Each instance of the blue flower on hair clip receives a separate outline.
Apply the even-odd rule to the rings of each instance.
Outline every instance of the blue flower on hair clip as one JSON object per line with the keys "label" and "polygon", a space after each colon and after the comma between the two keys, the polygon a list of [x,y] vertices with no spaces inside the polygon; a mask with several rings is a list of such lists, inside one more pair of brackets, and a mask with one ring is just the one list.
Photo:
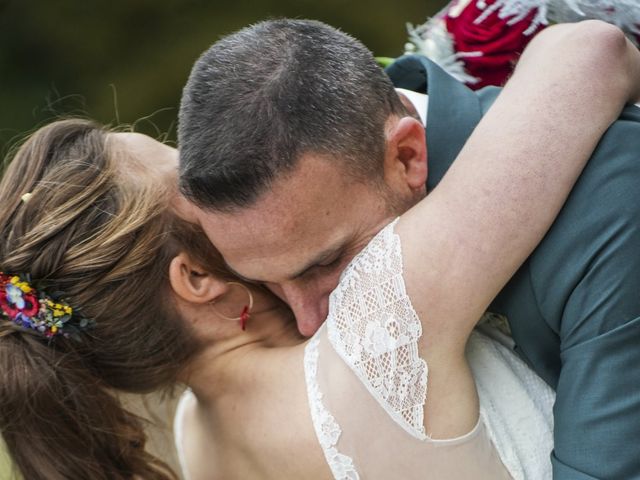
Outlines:
{"label": "blue flower on hair clip", "polygon": [[32,318],[20,312],[16,316],[14,320],[15,323],[25,328],[33,328],[34,324]]}
{"label": "blue flower on hair clip", "polygon": [[25,307],[25,301],[23,295],[23,291],[17,286],[13,284],[7,284],[5,288],[6,288],[7,299],[16,307],[22,311]]}

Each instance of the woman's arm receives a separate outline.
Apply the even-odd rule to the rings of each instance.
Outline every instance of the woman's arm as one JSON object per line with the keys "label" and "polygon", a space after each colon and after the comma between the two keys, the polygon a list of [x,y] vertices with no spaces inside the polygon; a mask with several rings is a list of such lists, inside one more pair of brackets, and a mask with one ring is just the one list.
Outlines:
{"label": "woman's arm", "polygon": [[[395,228],[402,241],[405,280],[408,292],[425,328],[420,347],[430,369],[426,422],[431,432],[465,433],[477,418],[469,404],[450,407],[459,398],[472,398],[473,383],[464,363],[464,346],[469,333],[487,306],[541,239],[559,211],[574,183],[603,133],[616,118],[625,102],[638,98],[640,81],[640,55],[617,28],[592,21],[550,28],[541,33],[524,53],[512,78],[476,129],[441,183],[427,198],[403,216]],[[455,423],[461,429],[447,428]]]}

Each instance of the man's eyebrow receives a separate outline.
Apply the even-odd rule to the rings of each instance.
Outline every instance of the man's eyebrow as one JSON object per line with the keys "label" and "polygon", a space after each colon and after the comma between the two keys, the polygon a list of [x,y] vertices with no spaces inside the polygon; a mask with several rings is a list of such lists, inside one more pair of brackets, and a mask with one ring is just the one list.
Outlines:
{"label": "man's eyebrow", "polygon": [[[333,255],[340,254],[343,248],[342,243],[337,245],[334,245],[322,251],[312,259],[305,264],[306,265],[293,273],[286,276],[287,280],[294,280],[301,277],[320,263]],[[261,283],[270,282],[268,280],[249,278],[239,273],[225,260],[225,265],[229,273],[248,283],[260,284]]]}

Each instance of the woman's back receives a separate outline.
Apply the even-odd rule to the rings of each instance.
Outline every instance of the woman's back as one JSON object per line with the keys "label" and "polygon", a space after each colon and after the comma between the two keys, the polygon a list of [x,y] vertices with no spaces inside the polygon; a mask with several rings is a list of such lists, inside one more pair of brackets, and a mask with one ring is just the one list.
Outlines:
{"label": "woman's back", "polygon": [[187,390],[181,398],[174,422],[174,435],[184,477],[189,480],[242,478],[267,479],[332,478],[316,439],[308,408],[305,385],[303,363],[304,345],[296,347],[258,348],[238,358],[233,373],[234,379],[224,383],[225,394],[213,404],[198,401],[193,391]]}
{"label": "woman's back", "polygon": [[[468,344],[467,359],[471,364],[480,398],[479,416],[475,427],[463,435],[448,439],[433,439],[424,431],[422,415],[429,397],[427,389],[428,367],[418,355],[417,342],[423,331],[404,287],[400,246],[392,224],[385,228],[349,265],[331,299],[328,321],[306,345],[303,359],[299,347],[277,351],[256,352],[254,389],[258,392],[253,398],[263,400],[247,410],[252,400],[241,398],[236,405],[217,406],[226,413],[213,419],[190,392],[183,398],[176,420],[177,447],[182,454],[183,468],[192,480],[212,478],[327,478],[327,464],[336,479],[375,478],[432,479],[453,479],[546,478],[550,476],[549,454],[552,448],[551,408],[553,396],[549,388],[503,345],[475,331]],[[326,462],[318,458],[321,446]]]}

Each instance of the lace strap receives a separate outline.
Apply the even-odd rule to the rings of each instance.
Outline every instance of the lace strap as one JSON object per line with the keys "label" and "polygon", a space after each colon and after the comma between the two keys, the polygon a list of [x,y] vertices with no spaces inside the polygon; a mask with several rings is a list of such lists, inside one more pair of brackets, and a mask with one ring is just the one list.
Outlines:
{"label": "lace strap", "polygon": [[426,401],[428,368],[418,351],[418,341],[422,334],[422,326],[407,294],[403,277],[402,251],[399,237],[393,232],[397,219],[375,236],[365,249],[353,259],[343,274],[339,285],[331,295],[327,321],[328,337],[333,347],[391,418],[411,435],[419,439],[427,438],[424,427],[424,406]]}
{"label": "lace strap", "polygon": [[317,373],[319,353],[318,348],[320,330],[309,342],[305,348],[304,365],[307,392],[311,415],[316,435],[322,448],[328,465],[333,475],[336,480],[359,480],[359,476],[354,466],[352,458],[339,452],[337,448],[338,441],[342,432],[340,426],[323,403],[323,395],[317,382]]}

